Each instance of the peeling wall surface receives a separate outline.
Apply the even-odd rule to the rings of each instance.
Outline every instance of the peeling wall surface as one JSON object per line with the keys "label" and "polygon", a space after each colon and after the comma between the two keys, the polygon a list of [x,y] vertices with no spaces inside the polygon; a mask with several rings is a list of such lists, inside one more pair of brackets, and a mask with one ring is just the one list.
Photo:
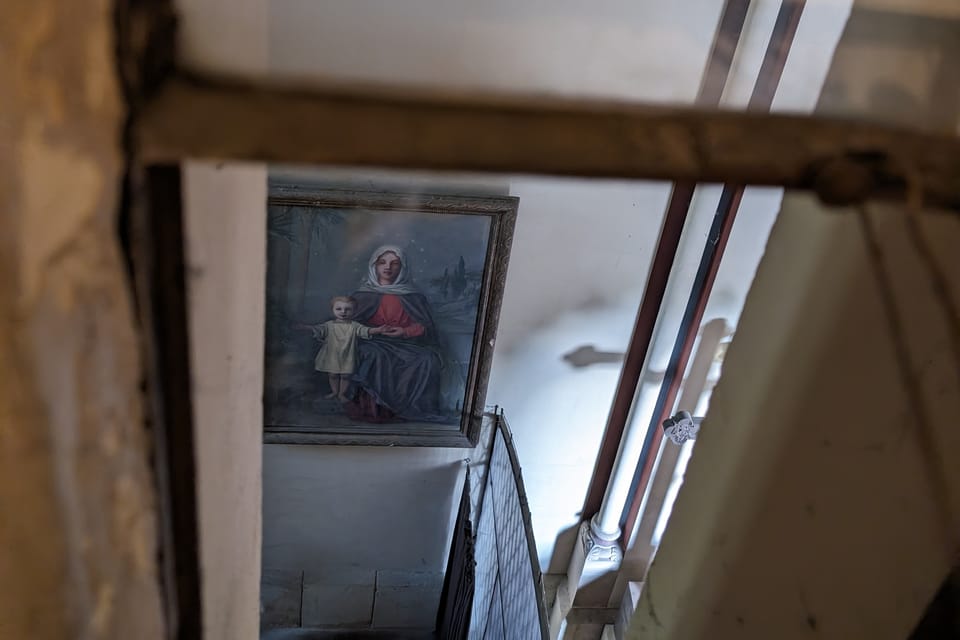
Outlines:
{"label": "peeling wall surface", "polygon": [[41,640],[69,638],[153,639],[162,637],[163,623],[157,577],[155,498],[148,465],[148,445],[139,383],[142,377],[126,272],[118,246],[115,220],[121,168],[119,136],[124,115],[114,72],[111,3],[101,0],[14,2],[0,5],[0,195],[0,466],[0,638]]}
{"label": "peeling wall surface", "polygon": [[[864,638],[899,640],[908,635],[960,552],[960,432],[956,428],[960,402],[960,263],[956,258],[960,224],[958,215],[871,204],[856,210],[828,210],[807,196],[788,193],[750,293],[673,514],[650,572],[629,635],[637,639]],[[837,52],[820,109],[829,112],[870,112],[877,118],[903,122],[905,107],[926,128],[955,132],[959,110],[944,112],[941,90],[956,98],[956,83],[944,86],[935,79],[955,72],[958,22],[945,24],[855,9]],[[904,50],[898,65],[876,64],[898,47]]]}

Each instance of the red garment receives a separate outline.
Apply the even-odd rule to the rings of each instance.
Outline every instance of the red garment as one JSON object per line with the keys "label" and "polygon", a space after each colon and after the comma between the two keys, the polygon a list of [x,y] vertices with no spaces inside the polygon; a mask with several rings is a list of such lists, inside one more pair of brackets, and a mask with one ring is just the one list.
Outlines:
{"label": "red garment", "polygon": [[404,331],[404,337],[410,338],[422,336],[426,330],[423,325],[412,320],[403,307],[400,297],[392,294],[383,294],[378,309],[367,322],[368,325],[376,327],[385,325],[395,327],[401,327]]}

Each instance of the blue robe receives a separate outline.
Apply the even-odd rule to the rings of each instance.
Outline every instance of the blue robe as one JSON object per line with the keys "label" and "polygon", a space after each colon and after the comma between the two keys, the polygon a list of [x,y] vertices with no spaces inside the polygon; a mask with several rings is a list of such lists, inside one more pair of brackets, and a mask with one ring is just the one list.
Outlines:
{"label": "blue robe", "polygon": [[[347,407],[349,414],[358,419],[373,422],[403,421],[456,422],[442,411],[440,401],[442,362],[436,327],[431,314],[429,304],[421,293],[396,295],[409,318],[425,327],[422,337],[398,338],[375,336],[358,344],[357,367],[352,379],[360,388],[360,396],[355,404]],[[355,320],[366,325],[379,308],[383,294],[366,291],[358,291],[351,295],[356,301]]]}

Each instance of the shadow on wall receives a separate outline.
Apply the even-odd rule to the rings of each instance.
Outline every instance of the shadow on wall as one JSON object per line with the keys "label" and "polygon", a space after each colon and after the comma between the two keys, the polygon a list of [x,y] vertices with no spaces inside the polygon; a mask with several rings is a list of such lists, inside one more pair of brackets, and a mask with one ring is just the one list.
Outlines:
{"label": "shadow on wall", "polygon": [[266,445],[264,449],[265,468],[263,504],[264,526],[264,567],[322,570],[326,580],[334,577],[339,567],[380,569],[443,570],[456,489],[463,471],[462,452],[444,449],[345,447]]}
{"label": "shadow on wall", "polygon": [[420,85],[458,91],[477,89],[538,94],[544,93],[667,102],[690,102],[696,94],[703,60],[708,50],[721,4],[713,0],[693,0],[680,9],[672,3],[639,3],[628,0],[608,0],[585,12],[578,3],[550,2],[549,19],[544,20],[544,3],[495,0],[469,5],[431,0],[410,0],[406,2],[348,3],[333,12],[328,4],[305,0],[288,0],[270,15],[271,73],[288,77],[337,79],[378,84]]}
{"label": "shadow on wall", "polygon": [[581,368],[599,364],[618,364],[622,362],[625,355],[623,352],[608,351],[599,351],[593,344],[581,346],[563,355],[562,359],[575,368]]}
{"label": "shadow on wall", "polygon": [[551,323],[536,330],[507,353],[498,353],[495,358],[488,402],[494,402],[503,407],[512,428],[522,467],[541,567],[544,571],[553,572],[566,568],[550,566],[552,558],[564,566],[574,545],[581,509],[620,370],[622,355],[619,351],[628,341],[640,292],[635,290],[622,293],[619,299],[557,314]]}
{"label": "shadow on wall", "polygon": [[[654,232],[645,251],[613,255],[603,250],[602,241],[585,253],[602,262],[566,271],[551,266],[546,272],[564,274],[545,291],[525,286],[527,295],[522,304],[510,287],[534,275],[511,273],[504,303],[503,324],[517,318],[510,343],[497,345],[488,401],[503,407],[512,428],[525,479],[541,566],[547,572],[564,571],[575,537],[561,532],[577,524],[620,372],[623,351],[628,344],[645,283],[647,266],[643,258],[651,253],[657,236]],[[743,195],[743,214],[738,217],[704,317],[722,317],[735,326],[772,225],[777,216],[782,195],[781,190],[752,188]],[[688,298],[682,294],[669,297],[664,306],[665,330],[653,347],[652,356],[666,366]],[[699,257],[719,192],[705,188],[697,201],[706,215],[696,215],[697,226],[691,229],[694,249],[691,259],[680,265],[691,280],[699,264]],[[558,292],[563,287],[582,288],[582,302]],[[545,319],[533,328],[521,323]],[[530,304],[542,297],[543,305]]]}
{"label": "shadow on wall", "polygon": [[[559,532],[553,544],[553,548],[563,550],[568,549],[572,551],[576,544],[580,529],[580,523],[568,527]],[[564,564],[569,561],[569,554],[557,553],[550,562],[548,574],[561,574],[566,575],[568,567]],[[578,512],[578,516],[583,512]]]}
{"label": "shadow on wall", "polygon": [[[844,35],[844,46],[837,50],[834,60],[835,71],[824,86],[819,109],[832,115],[861,116],[868,113],[871,118],[915,128],[928,130],[955,131],[956,114],[960,108],[960,93],[956,89],[960,80],[960,67],[954,63],[960,51],[955,20],[940,19],[927,15],[879,11],[861,7],[854,9]],[[864,65],[869,65],[873,73],[863,74]]]}

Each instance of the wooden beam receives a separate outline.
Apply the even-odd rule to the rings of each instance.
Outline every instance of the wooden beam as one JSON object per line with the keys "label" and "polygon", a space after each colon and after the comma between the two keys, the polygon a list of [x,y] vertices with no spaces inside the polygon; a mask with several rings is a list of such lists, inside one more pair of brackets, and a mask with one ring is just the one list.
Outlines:
{"label": "wooden beam", "polygon": [[347,90],[308,90],[248,85],[181,75],[172,77],[145,106],[136,128],[141,159],[154,163],[176,162],[189,157],[221,160],[469,171],[510,172],[597,177],[728,182],[814,190],[830,204],[849,204],[869,198],[903,199],[908,178],[920,186],[928,205],[960,209],[960,139],[952,136],[925,134],[872,123],[815,117],[648,107],[613,103],[402,95]]}

